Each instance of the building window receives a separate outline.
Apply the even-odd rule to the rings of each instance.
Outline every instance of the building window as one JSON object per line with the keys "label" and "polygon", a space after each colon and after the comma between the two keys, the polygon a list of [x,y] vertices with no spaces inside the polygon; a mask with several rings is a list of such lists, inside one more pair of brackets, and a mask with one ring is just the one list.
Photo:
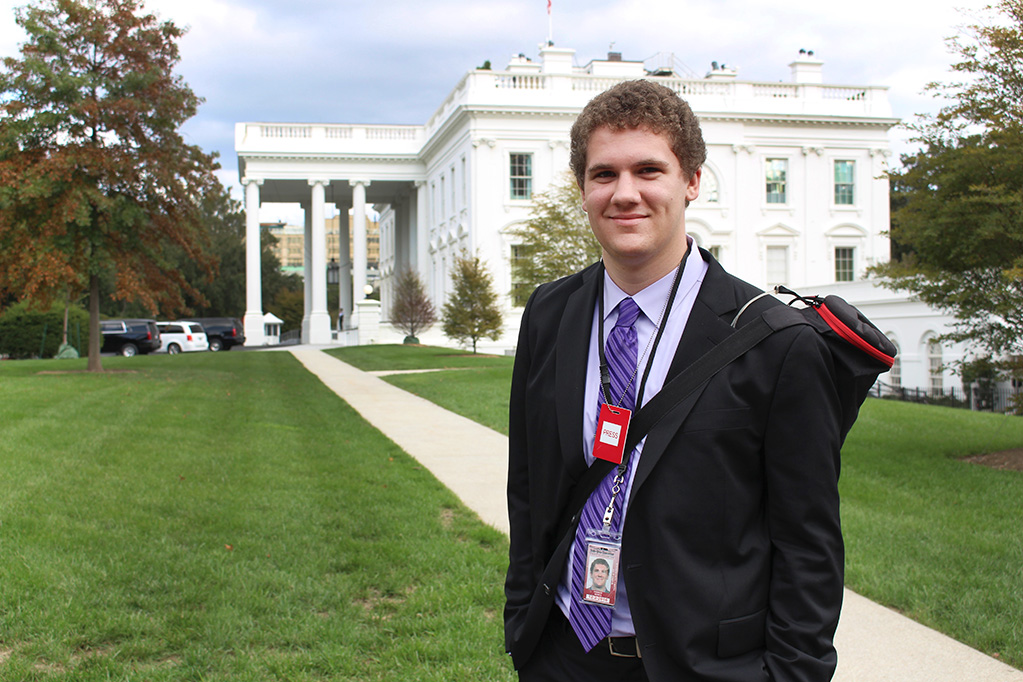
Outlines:
{"label": "building window", "polygon": [[834,251],[835,269],[835,282],[850,282],[854,280],[854,261],[855,249],[852,247],[836,247]]}
{"label": "building window", "polygon": [[709,253],[713,256],[715,260],[720,260],[721,249],[721,245],[713,245],[708,248]]}
{"label": "building window", "polygon": [[943,393],[943,374],[942,349],[940,343],[934,339],[930,339],[927,344],[927,351],[929,374],[930,395],[935,396],[941,396]]}
{"label": "building window", "polygon": [[458,207],[456,199],[457,192],[456,187],[456,180],[455,167],[453,164],[450,168],[450,175],[451,179],[450,190],[451,207],[452,213],[457,213]]}
{"label": "building window", "polygon": [[719,203],[720,199],[719,194],[719,187],[716,175],[708,167],[703,167],[700,188],[700,194],[697,201],[700,203]]}
{"label": "building window", "polygon": [[768,204],[783,204],[787,203],[787,171],[788,161],[785,159],[767,159],[765,176],[766,182],[766,199]]}
{"label": "building window", "polygon": [[441,214],[440,218],[443,222],[448,216],[446,202],[446,192],[445,188],[446,184],[445,176],[442,174],[440,177],[440,208]]}
{"label": "building window", "polygon": [[767,285],[769,288],[779,285],[784,285],[788,283],[788,247],[784,246],[768,246],[766,251],[767,271]]}
{"label": "building window", "polygon": [[888,373],[888,381],[891,387],[895,388],[899,388],[902,386],[901,375],[901,367],[900,350],[897,342],[889,335],[888,338],[892,342],[896,349],[896,352],[893,364]]}
{"label": "building window", "polygon": [[461,184],[462,204],[463,208],[468,207],[467,182],[467,161],[464,155],[461,159],[461,172],[460,176]]}
{"label": "building window", "polygon": [[518,264],[531,258],[530,250],[528,246],[522,245],[511,245],[511,267],[512,289],[511,293],[513,305],[517,307],[524,307],[533,289],[526,283],[519,280]]}
{"label": "building window", "polygon": [[855,162],[847,160],[836,160],[834,163],[834,203],[837,205],[854,205],[854,191],[855,183],[854,179],[855,171]]}
{"label": "building window", "polygon": [[529,200],[532,196],[532,154],[524,153],[514,153],[510,155],[510,198],[514,200]]}

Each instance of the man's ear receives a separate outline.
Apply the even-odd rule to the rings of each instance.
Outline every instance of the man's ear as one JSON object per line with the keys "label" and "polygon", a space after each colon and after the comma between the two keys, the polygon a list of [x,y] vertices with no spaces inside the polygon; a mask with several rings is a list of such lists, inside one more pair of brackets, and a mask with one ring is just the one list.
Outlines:
{"label": "man's ear", "polygon": [[702,165],[689,177],[687,186],[685,192],[687,203],[695,200],[699,197],[700,183],[702,176]]}

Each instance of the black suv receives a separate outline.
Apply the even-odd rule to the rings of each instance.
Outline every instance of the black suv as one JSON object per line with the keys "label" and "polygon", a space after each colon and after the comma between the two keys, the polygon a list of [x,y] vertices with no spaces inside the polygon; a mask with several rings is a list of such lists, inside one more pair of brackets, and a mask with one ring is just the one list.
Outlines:
{"label": "black suv", "polygon": [[120,319],[116,320],[100,320],[100,330],[103,338],[101,352],[111,352],[130,357],[140,353],[145,354],[160,348],[161,344],[160,335],[155,320],[141,319]]}
{"label": "black suv", "polygon": [[244,345],[245,341],[244,327],[239,319],[233,318],[223,318],[211,317],[209,318],[189,318],[184,321],[192,321],[200,323],[206,331],[210,351],[230,350],[233,346]]}

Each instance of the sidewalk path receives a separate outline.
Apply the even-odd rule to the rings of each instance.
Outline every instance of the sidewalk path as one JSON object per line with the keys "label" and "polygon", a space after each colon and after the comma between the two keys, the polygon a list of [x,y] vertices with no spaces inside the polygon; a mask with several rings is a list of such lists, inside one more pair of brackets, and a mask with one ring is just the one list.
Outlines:
{"label": "sidewalk path", "polygon": [[[433,473],[485,522],[507,533],[508,527],[505,503],[507,437],[402,390],[313,348],[298,347],[291,352],[312,372],[372,424]],[[844,604],[836,638],[839,661],[835,682],[1023,682],[1022,672],[846,589]]]}

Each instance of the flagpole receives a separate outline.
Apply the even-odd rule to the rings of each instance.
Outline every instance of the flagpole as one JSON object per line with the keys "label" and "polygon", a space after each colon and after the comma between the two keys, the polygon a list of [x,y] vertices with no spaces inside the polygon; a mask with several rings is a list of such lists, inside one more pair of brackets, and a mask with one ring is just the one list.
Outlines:
{"label": "flagpole", "polygon": [[548,39],[547,41],[548,45],[553,45],[553,35],[552,12],[552,0],[547,0],[547,9],[549,26],[548,29]]}

